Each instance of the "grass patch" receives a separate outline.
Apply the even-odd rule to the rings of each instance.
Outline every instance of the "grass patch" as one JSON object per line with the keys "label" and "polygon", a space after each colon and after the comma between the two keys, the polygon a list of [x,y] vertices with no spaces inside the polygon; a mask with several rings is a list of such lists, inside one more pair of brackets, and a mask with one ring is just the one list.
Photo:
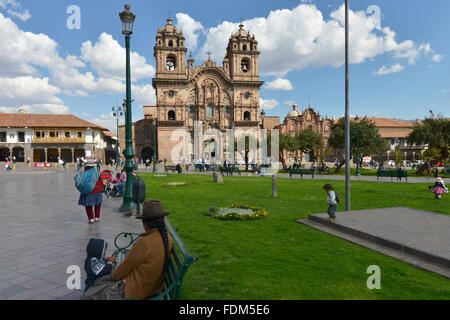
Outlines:
{"label": "grass patch", "polygon": [[[165,210],[171,212],[169,218],[172,224],[179,227],[179,234],[190,251],[201,258],[189,271],[182,287],[182,299],[365,299],[448,299],[450,295],[450,281],[438,275],[415,268],[403,262],[297,223],[297,219],[306,218],[308,214],[327,212],[326,193],[321,189],[325,181],[278,179],[278,199],[271,198],[271,178],[233,177],[224,177],[224,184],[213,183],[212,176],[200,175],[170,175],[165,178],[152,178],[152,174],[141,174],[147,185],[147,199],[156,199],[162,201]],[[442,213],[450,215],[450,198],[445,194],[442,201],[435,201],[425,184],[398,184],[354,181],[351,185],[353,210],[403,206]],[[206,217],[203,213],[211,207],[225,207],[231,204],[249,205],[264,208],[271,213],[267,218],[250,222],[223,221]],[[381,269],[381,290],[368,290],[366,286],[367,275],[366,270],[369,265],[378,265]],[[167,188],[160,184],[181,181],[187,181],[188,186],[181,188]],[[333,185],[343,198],[346,194],[344,181],[332,181]],[[342,203],[338,211],[342,211]]]}

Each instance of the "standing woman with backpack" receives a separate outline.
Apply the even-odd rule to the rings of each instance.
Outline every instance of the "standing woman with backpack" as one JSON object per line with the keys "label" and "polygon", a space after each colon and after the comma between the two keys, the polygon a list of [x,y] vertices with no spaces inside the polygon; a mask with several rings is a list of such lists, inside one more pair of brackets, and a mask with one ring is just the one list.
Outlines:
{"label": "standing woman with backpack", "polygon": [[[82,189],[78,203],[78,205],[84,206],[90,224],[92,224],[100,222],[100,214],[102,202],[103,184],[100,174],[95,168],[96,164],[94,161],[91,160],[85,163],[85,171],[80,175],[84,175],[84,180],[82,176],[80,184]],[[94,214],[94,209],[95,211],[95,217]],[[77,180],[77,177],[74,178]]]}

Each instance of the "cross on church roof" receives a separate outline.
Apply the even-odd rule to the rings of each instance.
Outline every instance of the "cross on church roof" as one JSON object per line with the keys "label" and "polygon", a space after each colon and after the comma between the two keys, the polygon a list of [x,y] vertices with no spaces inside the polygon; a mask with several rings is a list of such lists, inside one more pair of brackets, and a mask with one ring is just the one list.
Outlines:
{"label": "cross on church roof", "polygon": [[207,52],[208,56],[208,61],[212,60],[211,59],[212,52],[211,54],[210,50]]}

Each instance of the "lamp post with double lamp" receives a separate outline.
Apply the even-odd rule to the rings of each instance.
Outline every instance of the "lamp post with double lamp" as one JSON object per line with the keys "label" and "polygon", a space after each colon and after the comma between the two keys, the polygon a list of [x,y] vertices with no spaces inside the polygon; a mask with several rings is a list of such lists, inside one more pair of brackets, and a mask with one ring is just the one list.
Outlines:
{"label": "lamp post with double lamp", "polygon": [[357,153],[356,158],[357,156],[357,165],[356,176],[360,176],[360,165],[359,148],[359,127],[360,119],[357,115],[354,120],[356,125],[356,139]]}
{"label": "lamp post with double lamp", "polygon": [[117,105],[117,106],[112,108],[113,113],[113,117],[115,117],[117,121],[117,133],[116,152],[116,165],[119,165],[120,159],[119,148],[120,148],[119,129],[119,118],[121,118],[124,114],[124,108],[121,106]]}
{"label": "lamp post with double lamp", "polygon": [[154,149],[153,158],[154,162],[153,169],[153,173],[156,173],[157,171],[157,162],[158,158],[157,153],[156,136],[156,126],[157,122],[156,119],[152,119],[153,129],[154,144],[153,145]]}
{"label": "lamp post with double lamp", "polygon": [[133,162],[134,154],[133,148],[132,125],[131,92],[131,82],[130,59],[130,37],[133,32],[133,27],[135,16],[130,10],[130,5],[127,4],[124,11],[119,14],[122,25],[122,32],[125,36],[126,48],[126,113],[125,126],[126,146],[123,153],[126,159],[125,168],[127,176],[122,206],[120,208],[120,212],[130,212],[138,206],[133,202],[132,197],[133,172],[134,166]]}

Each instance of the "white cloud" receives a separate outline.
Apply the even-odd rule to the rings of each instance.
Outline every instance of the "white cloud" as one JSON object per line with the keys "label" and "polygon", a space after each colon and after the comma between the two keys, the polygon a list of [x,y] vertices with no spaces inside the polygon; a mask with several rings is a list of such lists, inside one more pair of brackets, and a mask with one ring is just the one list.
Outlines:
{"label": "white cloud", "polygon": [[[345,38],[344,27],[344,5],[332,12],[328,19],[324,18],[321,11],[314,5],[306,4],[301,4],[294,8],[271,11],[267,17],[258,17],[243,22],[246,30],[254,34],[259,43],[260,57],[260,70],[262,74],[282,77],[292,70],[301,70],[308,67],[341,67],[344,63]],[[369,15],[364,11],[350,12],[350,63],[358,64],[382,54],[389,53],[395,59],[407,59],[409,64],[414,64],[421,56],[430,55],[433,51],[429,44],[418,45],[409,39],[399,43],[396,39],[396,33],[388,27],[377,30],[377,21],[373,15]],[[220,62],[225,53],[229,36],[238,29],[238,24],[226,21],[216,26],[208,29],[205,43],[197,58],[206,59],[206,50],[212,50],[215,62]]]}
{"label": "white cloud", "polygon": [[435,54],[432,56],[432,60],[435,62],[439,62],[441,61],[443,56],[440,54]]}
{"label": "white cloud", "polygon": [[[118,41],[113,39],[112,35],[102,32],[94,46],[91,41],[84,42],[81,47],[81,59],[86,62],[89,63],[92,68],[100,77],[118,80],[125,80],[125,73],[126,61],[125,48],[120,45]],[[132,81],[136,81],[147,78],[152,78],[155,74],[155,69],[153,66],[146,63],[146,58],[135,52],[131,52],[130,61],[131,59],[131,71]]]}
{"label": "white cloud", "polygon": [[443,90],[442,93],[445,94],[450,93],[450,89],[446,89],[448,90]]}
{"label": "white cloud", "polygon": [[112,132],[116,132],[117,130],[117,121],[115,117],[114,118],[112,113],[108,114],[102,114],[98,117],[94,118],[89,118],[89,117],[82,114],[83,116],[87,118],[88,121],[96,124],[108,129]]}
{"label": "white cloud", "polygon": [[289,91],[293,90],[293,88],[292,84],[288,79],[278,78],[274,80],[265,84],[265,88],[268,90],[285,91]]}
{"label": "white cloud", "polygon": [[378,70],[373,73],[373,75],[384,75],[388,74],[397,73],[402,71],[406,68],[405,67],[397,63],[389,67],[387,67],[384,65]]}
{"label": "white cloud", "polygon": [[31,13],[30,15],[29,10],[26,10],[22,12],[21,12],[17,10],[22,10],[22,5],[14,0],[0,0],[0,9],[7,10],[7,13],[12,16],[18,18],[24,22],[31,18]]}
{"label": "white cloud", "polygon": [[264,99],[260,99],[260,103],[261,109],[267,110],[271,110],[273,109],[279,105],[279,102],[275,99],[270,99],[266,100]]}
{"label": "white cloud", "polygon": [[198,39],[201,33],[204,33],[204,29],[203,25],[199,22],[195,20],[188,15],[183,13],[176,14],[177,22],[177,27],[182,30],[185,36],[186,40],[186,47],[192,51],[196,50],[198,42]]}
{"label": "white cloud", "polygon": [[29,76],[24,76],[12,78],[0,77],[0,86],[3,90],[0,90],[0,101],[5,104],[13,105],[34,104],[63,104],[63,101],[56,96],[62,91],[57,87],[49,84],[49,78],[37,78]]}

